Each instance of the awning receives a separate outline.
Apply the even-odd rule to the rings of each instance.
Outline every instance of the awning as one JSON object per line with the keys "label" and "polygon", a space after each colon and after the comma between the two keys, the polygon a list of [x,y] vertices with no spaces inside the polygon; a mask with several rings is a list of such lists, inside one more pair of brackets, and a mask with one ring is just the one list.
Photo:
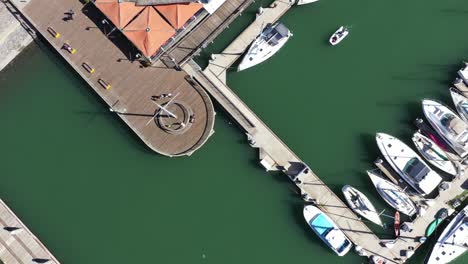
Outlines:
{"label": "awning", "polygon": [[139,12],[145,8],[141,6],[137,6],[132,2],[121,2],[118,0],[95,0],[94,3],[97,8],[101,10],[101,11],[106,17],[110,19],[115,26],[120,29],[124,28]]}
{"label": "awning", "polygon": [[166,19],[173,27],[177,29],[181,29],[199,10],[203,8],[203,4],[197,3],[191,3],[187,4],[178,4],[162,5],[154,6]]}
{"label": "awning", "polygon": [[157,51],[175,34],[175,30],[170,26],[152,6],[148,6],[129,24],[123,29],[123,32],[128,39],[148,58],[156,54]]}

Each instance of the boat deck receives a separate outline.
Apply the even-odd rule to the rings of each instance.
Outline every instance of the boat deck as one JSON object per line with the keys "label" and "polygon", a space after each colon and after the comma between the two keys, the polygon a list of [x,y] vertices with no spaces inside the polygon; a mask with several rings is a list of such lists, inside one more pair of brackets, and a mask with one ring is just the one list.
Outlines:
{"label": "boat deck", "polygon": [[[103,16],[92,4],[84,5],[79,0],[52,0],[45,4],[40,0],[32,0],[22,9],[22,13],[34,27],[71,66],[93,89],[105,102],[138,136],[149,148],[163,155],[172,156],[190,155],[202,145],[213,132],[214,118],[214,111],[212,103],[205,91],[198,86],[194,86],[187,81],[185,73],[167,67],[160,61],[151,67],[144,68],[131,54],[135,54],[135,48],[119,32],[115,32],[108,37],[106,35],[111,31],[112,27],[102,23]],[[196,121],[187,128],[168,132],[167,128],[162,126],[153,118],[159,108],[150,98],[163,94],[178,95],[175,102],[182,105],[184,109],[171,109],[175,111],[194,114]],[[70,9],[75,10],[76,15],[72,21],[64,21],[65,12]],[[62,48],[64,43],[68,43],[77,52],[71,53]],[[163,104],[173,98],[166,98],[155,102]],[[164,121],[164,126],[168,122],[172,122],[169,118]],[[54,32],[59,33],[59,37],[54,37]],[[94,73],[90,73],[90,68],[94,69]],[[170,127],[179,125],[170,123]]]}

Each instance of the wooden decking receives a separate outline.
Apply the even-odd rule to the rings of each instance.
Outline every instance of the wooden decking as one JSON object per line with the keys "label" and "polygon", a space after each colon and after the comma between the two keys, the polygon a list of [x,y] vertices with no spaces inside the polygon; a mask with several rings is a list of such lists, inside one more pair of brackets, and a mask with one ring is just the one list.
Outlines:
{"label": "wooden decking", "polygon": [[[53,47],[89,84],[94,90],[113,110],[141,139],[145,144],[158,153],[169,156],[190,155],[205,142],[212,133],[214,122],[214,112],[212,103],[204,90],[197,86],[191,85],[186,79],[186,74],[167,67],[161,62],[156,63],[153,67],[143,68],[140,63],[131,61],[135,58],[128,54],[135,54],[133,46],[118,32],[114,32],[109,38],[105,36],[112,28],[102,22],[102,14],[91,4],[84,6],[77,0],[53,0],[45,4],[40,0],[32,0],[22,11],[23,14]],[[190,110],[197,119],[184,133],[168,133],[152,119],[159,108],[150,98],[165,93],[174,95],[178,94],[177,102]],[[64,13],[70,9],[75,10],[76,15],[72,21],[64,21]],[[71,45],[76,51],[73,55],[61,47],[65,42]],[[172,98],[158,100],[157,104],[163,104]],[[55,38],[50,31],[59,33],[61,37]],[[104,89],[107,84],[111,85],[111,89]],[[90,67],[95,69],[94,73],[89,72]]]}
{"label": "wooden decking", "polygon": [[0,224],[2,228],[0,231],[0,259],[6,264],[27,264],[38,263],[59,264],[59,262],[36,237],[21,221],[1,199],[0,202]]}
{"label": "wooden decking", "polygon": [[228,0],[217,10],[194,28],[191,33],[186,35],[181,41],[168,51],[167,54],[176,61],[180,65],[184,64],[194,56],[198,54],[206,45],[210,43],[223,31],[227,28],[232,21],[240,15],[242,11],[255,1],[253,0]]}

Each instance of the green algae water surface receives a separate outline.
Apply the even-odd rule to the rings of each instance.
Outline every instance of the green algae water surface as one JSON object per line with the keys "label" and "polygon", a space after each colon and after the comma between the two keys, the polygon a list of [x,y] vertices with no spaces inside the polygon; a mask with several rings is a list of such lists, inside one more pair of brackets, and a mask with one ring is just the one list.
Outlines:
{"label": "green algae water surface", "polygon": [[[320,257],[320,263],[361,263],[366,261],[352,252],[340,259],[312,233],[302,218],[302,204],[283,175],[266,173],[258,164],[256,151],[249,147],[243,134],[219,108],[214,135],[203,148],[189,158],[166,158],[150,152],[117,117],[113,115],[88,86],[46,45],[38,43],[26,50],[16,61],[0,74],[0,159],[0,195],[62,263],[77,264],[102,263],[226,264],[251,263],[316,263]],[[387,132],[409,143],[414,118],[421,116],[420,100],[426,96],[450,103],[448,87],[468,49],[468,37],[464,33],[468,27],[468,9],[464,0],[437,1],[433,0],[394,1],[374,0],[322,0],[311,5],[293,8],[282,20],[295,35],[280,52],[267,62],[244,72],[229,74],[228,83],[251,108],[338,194],[343,184],[351,184],[367,193],[379,208],[392,212],[377,195],[365,173],[379,153],[374,140],[375,131]],[[257,1],[255,5],[231,26],[199,59],[202,63],[211,52],[218,52],[253,19],[255,8],[270,1]],[[352,25],[351,35],[337,47],[327,45],[328,37],[341,25]],[[411,263],[422,263],[433,237],[416,255]],[[390,232],[373,227],[382,237]],[[456,262],[467,262],[468,255]]]}

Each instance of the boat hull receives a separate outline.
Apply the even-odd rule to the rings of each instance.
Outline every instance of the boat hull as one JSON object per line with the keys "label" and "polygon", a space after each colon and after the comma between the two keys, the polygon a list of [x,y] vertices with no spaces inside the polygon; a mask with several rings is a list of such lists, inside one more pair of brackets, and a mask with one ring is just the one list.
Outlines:
{"label": "boat hull", "polygon": [[409,216],[413,216],[417,212],[416,208],[414,204],[409,197],[401,188],[386,180],[380,177],[371,171],[367,171],[368,174],[376,189],[379,194],[384,200],[386,202],[392,207],[396,210],[404,214]]}
{"label": "boat hull", "polygon": [[414,135],[412,139],[416,147],[423,157],[434,166],[447,173],[455,176],[457,173],[456,165],[450,160],[445,151],[441,149],[438,145],[417,131]]}
{"label": "boat hull", "polygon": [[372,222],[380,226],[383,226],[383,224],[380,217],[372,203],[370,201],[363,193],[349,185],[345,185],[342,189],[344,195],[348,204],[353,211]]}
{"label": "boat hull", "polygon": [[396,138],[384,133],[376,133],[376,141],[380,150],[387,161],[396,172],[415,190],[424,195],[430,194],[433,190],[434,191],[442,180],[442,178],[434,171],[409,147],[401,141]]}
{"label": "boat hull", "polygon": [[[319,236],[323,242],[329,246],[338,256],[343,256],[348,253],[352,246],[351,242],[341,230],[332,220],[332,219],[316,207],[311,205],[304,206],[303,212],[305,220],[317,236]],[[341,244],[339,249],[336,243]]]}
{"label": "boat hull", "polygon": [[334,32],[334,34],[330,37],[329,42],[332,46],[338,45],[341,41],[347,37],[349,33],[348,29],[347,29],[343,26],[341,26],[338,30]]}

